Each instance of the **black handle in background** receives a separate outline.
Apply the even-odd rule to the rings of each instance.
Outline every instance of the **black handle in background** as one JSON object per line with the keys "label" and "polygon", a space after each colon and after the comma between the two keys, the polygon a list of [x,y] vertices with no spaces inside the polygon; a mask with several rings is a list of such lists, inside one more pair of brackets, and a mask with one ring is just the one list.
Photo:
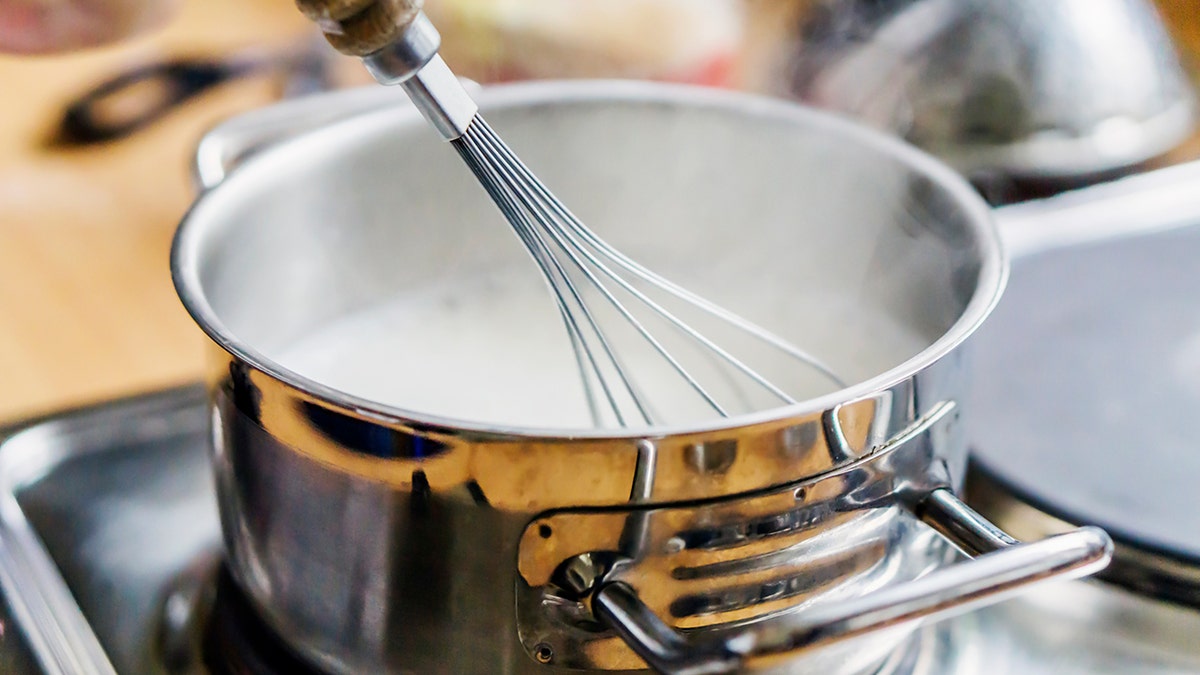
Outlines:
{"label": "black handle in background", "polygon": [[[51,142],[55,146],[86,146],[124,138],[153,123],[192,98],[227,81],[246,75],[254,70],[254,66],[242,63],[182,59],[150,64],[122,74],[91,90],[68,107]],[[135,97],[142,96],[144,100],[117,101],[121,97]]]}

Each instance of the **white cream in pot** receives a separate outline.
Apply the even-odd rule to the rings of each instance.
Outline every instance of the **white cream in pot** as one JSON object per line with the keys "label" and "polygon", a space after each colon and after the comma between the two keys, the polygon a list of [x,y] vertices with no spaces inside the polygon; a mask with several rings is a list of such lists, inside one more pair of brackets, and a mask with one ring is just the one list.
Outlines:
{"label": "white cream in pot", "polygon": [[[593,426],[569,340],[548,289],[528,269],[529,274],[494,275],[423,288],[336,319],[271,356],[284,367],[343,392],[383,404],[422,413],[505,426],[576,428]],[[897,364],[926,347],[928,340],[879,313],[868,315],[843,298],[813,296],[789,301],[791,320],[773,320],[769,327],[825,360],[848,382],[861,381]],[[615,333],[629,327],[600,310],[597,315],[629,371],[636,374],[661,421],[681,423],[715,416],[635,333]],[[814,371],[743,335],[729,336],[701,314],[690,313],[686,320],[800,400],[831,391],[835,386]],[[666,325],[650,327],[683,363],[736,412],[776,405],[775,401],[751,384],[740,387],[755,397],[747,402],[721,374],[708,369],[712,359],[700,360],[685,340],[672,338]],[[776,299],[759,296],[733,309],[753,318],[785,314]],[[837,340],[829,339],[828,330],[804,331],[814,315],[840,326]],[[891,345],[883,354],[879,345]]]}

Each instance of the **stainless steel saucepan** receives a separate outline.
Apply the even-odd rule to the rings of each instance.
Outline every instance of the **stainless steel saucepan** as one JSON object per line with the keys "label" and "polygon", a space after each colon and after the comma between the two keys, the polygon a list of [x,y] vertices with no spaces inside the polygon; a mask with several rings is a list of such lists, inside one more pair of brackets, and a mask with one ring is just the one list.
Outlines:
{"label": "stainless steel saucepan", "polygon": [[[197,161],[204,192],[182,224],[173,250],[173,273],[182,302],[212,339],[213,458],[229,564],[238,583],[273,628],[304,658],[339,673],[540,673],[653,669],[669,673],[715,673],[783,668],[790,672],[853,673],[875,669],[923,619],[942,617],[1002,598],[1043,579],[1085,575],[1106,565],[1111,544],[1102,531],[1087,529],[1020,545],[970,511],[953,495],[963,479],[966,361],[963,343],[989,313],[1004,286],[1006,264],[986,207],[952,171],[903,144],[833,117],[789,104],[725,92],[634,83],[539,83],[488,89],[478,96],[486,117],[565,201],[614,246],[679,283],[812,350],[857,384],[784,408],[695,426],[622,432],[492,424],[440,414],[433,402],[471,387],[452,371],[456,336],[436,336],[443,348],[415,355],[425,367],[448,358],[443,376],[415,377],[380,358],[375,379],[413,377],[416,405],[390,405],[284,365],[288,348],[355,312],[470,278],[492,291],[537,273],[468,172],[397,93],[370,88],[287,103],[228,122],[203,140]],[[565,335],[527,329],[534,359],[568,347]],[[489,381],[477,386],[518,401],[537,392]],[[394,333],[397,360],[415,333],[435,329],[421,322]],[[363,355],[333,346],[327,355],[350,363]],[[952,563],[954,547],[975,559]]]}

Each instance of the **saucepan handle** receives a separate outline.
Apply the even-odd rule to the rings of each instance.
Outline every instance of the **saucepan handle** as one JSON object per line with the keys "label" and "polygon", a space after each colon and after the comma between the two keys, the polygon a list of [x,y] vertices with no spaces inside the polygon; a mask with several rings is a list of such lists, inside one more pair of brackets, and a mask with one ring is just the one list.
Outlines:
{"label": "saucepan handle", "polygon": [[815,607],[791,617],[716,636],[685,635],[669,626],[640,600],[634,588],[619,580],[599,586],[591,602],[596,615],[624,639],[651,667],[668,675],[712,675],[738,672],[762,662],[801,655],[822,647],[912,621],[943,619],[1005,600],[1039,582],[1082,577],[1103,569],[1112,557],[1112,541],[1104,531],[1094,527],[1084,527],[1032,543],[1020,543],[990,523],[956,497],[949,489],[935,489],[915,507],[916,515],[974,559],[941,568],[917,580],[893,586],[853,600]]}
{"label": "saucepan handle", "polygon": [[[399,88],[373,85],[355,89],[317,94],[291,100],[237,116],[215,127],[203,137],[197,147],[194,169],[195,180],[201,190],[212,189],[221,183],[231,171],[253,154],[291,138],[345,120],[384,109],[411,109],[414,116],[419,115],[407,95]],[[480,89],[480,85],[464,78],[458,78],[465,88],[473,94]]]}
{"label": "saucepan handle", "polygon": [[230,172],[252,154],[288,139],[333,123],[390,106],[410,106],[402,92],[385,87],[371,86],[353,90],[318,94],[284,102],[237,116],[215,127],[203,137],[197,147],[194,171],[200,189],[209,190],[220,184]]}

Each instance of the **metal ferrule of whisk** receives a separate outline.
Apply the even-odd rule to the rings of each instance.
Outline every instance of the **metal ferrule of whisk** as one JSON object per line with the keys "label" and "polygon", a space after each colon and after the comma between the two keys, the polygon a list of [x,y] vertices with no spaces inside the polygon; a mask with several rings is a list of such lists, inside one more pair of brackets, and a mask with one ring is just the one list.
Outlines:
{"label": "metal ferrule of whisk", "polygon": [[440,36],[432,24],[423,13],[419,13],[395,42],[379,51],[364,57],[363,61],[371,75],[382,85],[401,85],[418,109],[446,140],[454,140],[464,135],[479,109],[458,79],[437,53],[440,43]]}
{"label": "metal ferrule of whisk", "polygon": [[298,7],[322,29],[330,43],[341,52],[360,57],[370,73],[380,84],[401,86],[430,123],[447,141],[461,138],[475,117],[479,109],[457,78],[438,54],[441,41],[440,34],[421,10],[423,0],[297,0]]}

